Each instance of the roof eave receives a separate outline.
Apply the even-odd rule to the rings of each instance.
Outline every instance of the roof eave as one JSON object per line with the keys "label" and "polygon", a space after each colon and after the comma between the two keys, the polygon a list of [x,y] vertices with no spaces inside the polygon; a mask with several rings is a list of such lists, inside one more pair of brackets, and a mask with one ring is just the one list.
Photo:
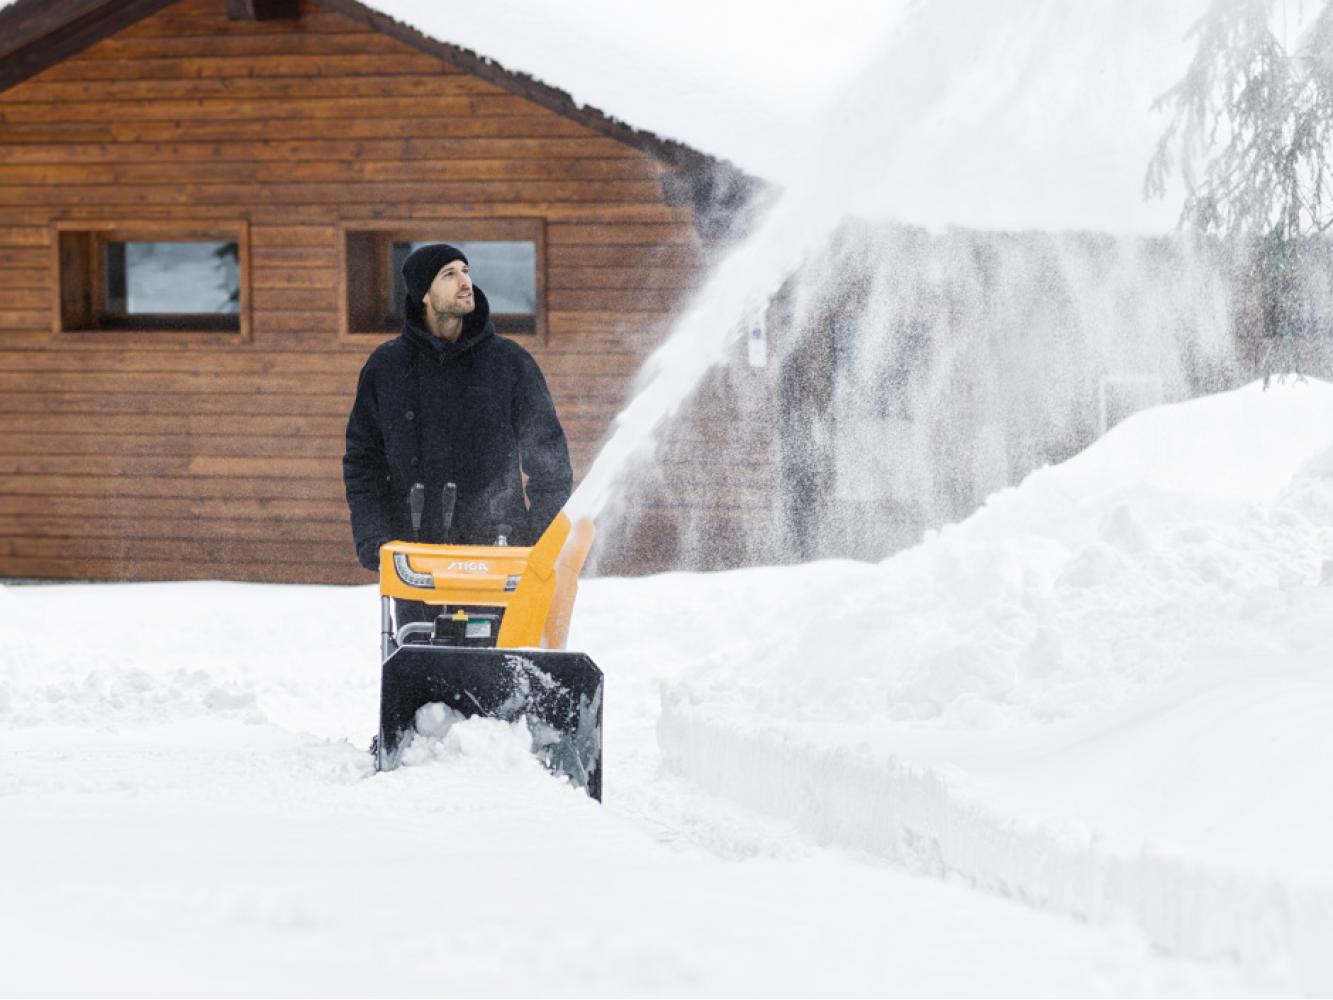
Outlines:
{"label": "roof eave", "polygon": [[6,89],[79,52],[114,33],[170,5],[175,0],[68,0],[59,3],[48,0],[18,0],[0,12],[0,90]]}

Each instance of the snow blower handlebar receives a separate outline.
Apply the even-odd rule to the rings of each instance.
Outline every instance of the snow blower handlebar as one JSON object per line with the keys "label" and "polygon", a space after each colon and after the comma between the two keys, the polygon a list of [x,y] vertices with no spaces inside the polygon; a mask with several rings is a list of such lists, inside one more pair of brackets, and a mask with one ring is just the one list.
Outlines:
{"label": "snow blower handlebar", "polygon": [[420,529],[424,507],[426,486],[419,482],[412,485],[409,494],[409,506],[414,540],[420,540]]}
{"label": "snow blower handlebar", "polygon": [[447,542],[451,528],[457,499],[457,487],[455,483],[447,482],[442,490],[441,539]]}

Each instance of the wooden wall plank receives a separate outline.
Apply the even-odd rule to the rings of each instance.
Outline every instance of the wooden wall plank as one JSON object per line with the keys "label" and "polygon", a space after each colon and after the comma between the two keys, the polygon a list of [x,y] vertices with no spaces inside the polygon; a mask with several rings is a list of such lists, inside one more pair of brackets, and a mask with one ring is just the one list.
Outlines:
{"label": "wooden wall plank", "polygon": [[[179,182],[175,184],[68,184],[57,186],[0,184],[0,206],[69,205],[98,204],[104,206],[123,206],[123,213],[140,204],[184,206],[223,204],[240,206],[291,205],[343,205],[367,194],[362,184],[322,182],[243,184]],[[642,200],[651,195],[651,182],[621,181],[474,181],[376,182],[376,192],[389,202],[423,202],[447,205],[454,202],[491,204],[491,213],[502,215],[508,203],[539,201],[586,201],[599,203]]]}
{"label": "wooden wall plank", "polygon": [[9,164],[118,164],[149,165],[169,162],[186,173],[194,169],[187,164],[230,162],[252,163],[274,161],[287,164],[309,161],[319,163],[376,161],[443,162],[466,159],[510,159],[561,164],[572,159],[611,160],[659,170],[661,166],[629,156],[611,140],[595,136],[560,138],[425,138],[410,136],[396,139],[362,139],[252,140],[238,139],[160,143],[144,142],[78,142],[57,140],[6,145],[4,161]]}
{"label": "wooden wall plank", "polygon": [[[49,268],[8,268],[0,267],[0,289],[10,289],[39,288],[47,290],[51,284],[52,276]],[[3,296],[7,304],[9,304],[8,296]],[[49,290],[47,296],[49,302]]]}
{"label": "wooden wall plank", "polygon": [[[61,515],[53,512],[43,516],[0,514],[0,538],[20,539],[25,538],[99,540],[125,540],[146,539],[232,541],[263,542],[272,538],[274,529],[265,520],[257,518],[242,519],[226,517],[166,517],[147,520],[137,512],[113,517],[100,510],[94,516]],[[331,520],[314,520],[308,517],[289,516],[283,524],[283,538],[289,542],[318,542],[345,548],[351,544],[345,519]]]}
{"label": "wooden wall plank", "polygon": [[188,37],[192,36],[213,37],[220,35],[252,36],[258,34],[278,34],[299,33],[313,35],[328,33],[351,33],[360,29],[357,25],[338,15],[318,10],[302,12],[299,21],[280,20],[238,23],[225,19],[219,20],[214,11],[194,13],[179,12],[179,5],[173,5],[157,16],[140,22],[125,29],[120,33],[121,37]]}
{"label": "wooden wall plank", "polygon": [[[453,219],[528,218],[544,220],[552,225],[572,225],[599,228],[606,236],[605,246],[631,246],[636,252],[653,250],[652,244],[634,243],[632,237],[616,235],[625,223],[680,227],[681,210],[658,204],[645,203],[549,202],[521,202],[436,205],[413,202],[391,206],[393,219],[437,221],[443,218]],[[247,215],[256,223],[267,226],[302,225],[317,221],[333,222],[340,218],[352,221],[389,217],[384,203],[373,199],[379,185],[363,185],[359,200],[336,204],[270,204],[258,209],[226,203],[189,205],[188,210],[177,204],[140,204],[132,207],[137,220],[171,220],[187,214],[193,221],[234,221],[238,214]],[[130,209],[124,205],[85,204],[64,209],[54,206],[0,206],[0,216],[16,225],[49,224],[53,216],[92,221],[122,221]],[[679,243],[667,246],[688,249],[690,245],[682,234]]]}
{"label": "wooden wall plank", "polygon": [[[216,119],[33,121],[5,124],[4,137],[7,143],[51,143],[68,142],[91,143],[207,141],[316,140],[328,135],[331,126],[324,119],[269,119],[261,114],[257,117]],[[338,119],[337,133],[345,139],[540,138],[544,137],[571,138],[586,134],[575,124],[554,116],[461,114],[447,117],[404,119],[371,117]]]}
{"label": "wooden wall plank", "polygon": [[[68,370],[58,376],[45,372],[0,372],[0,394],[48,391],[75,391],[89,393],[177,393],[197,395],[214,391],[235,391],[239,379],[226,372],[141,373],[137,372],[86,372],[79,370]],[[349,401],[355,389],[355,372],[344,375],[330,375],[318,372],[302,373],[272,373],[256,379],[245,380],[248,393],[240,398],[273,396],[302,397],[310,395],[341,395]],[[77,366],[77,355],[73,355],[70,362]]]}
{"label": "wooden wall plank", "polygon": [[319,500],[333,509],[346,502],[341,485],[326,478],[293,478],[263,477],[255,479],[138,473],[131,477],[121,474],[93,473],[47,473],[8,474],[5,491],[12,496],[46,497],[56,495],[95,497],[161,498],[191,497],[234,500],[289,499]]}
{"label": "wooden wall plank", "polygon": [[449,76],[396,73],[392,65],[381,67],[381,73],[332,78],[260,76],[222,76],[171,78],[130,76],[111,80],[53,80],[37,77],[0,93],[0,107],[87,102],[123,102],[128,106],[167,101],[181,102],[205,99],[319,100],[353,97],[368,98],[385,97],[436,100],[443,97],[466,98],[475,96],[502,97],[507,93],[495,85],[469,76]]}
{"label": "wooden wall plank", "polygon": [[[145,446],[184,439],[184,443],[220,437],[223,448],[243,448],[247,439],[280,433],[294,440],[333,436],[340,449],[346,414],[339,413],[317,416],[299,414],[267,415],[231,413],[224,422],[207,413],[164,414],[120,413],[104,414],[90,421],[87,413],[62,410],[47,413],[22,412],[6,414],[0,432],[0,440],[22,438],[34,442],[24,449],[36,450],[39,444],[56,453],[70,446],[58,440],[34,440],[58,437],[68,440],[94,439],[108,442],[120,437],[137,438]],[[0,447],[0,451],[14,451],[12,447]]]}
{"label": "wooden wall plank", "polygon": [[156,392],[148,394],[120,389],[93,391],[85,388],[63,389],[52,387],[34,387],[27,390],[0,390],[0,413],[17,414],[67,413],[99,417],[105,414],[131,414],[184,416],[188,415],[217,416],[252,414],[287,416],[313,415],[338,416],[345,420],[351,404],[346,392],[322,395],[260,395],[235,391],[235,385],[222,384],[219,391],[205,394],[185,392]]}
{"label": "wooden wall plank", "polygon": [[120,562],[155,561],[187,563],[248,562],[254,563],[271,562],[275,563],[334,562],[348,557],[350,543],[341,544],[316,541],[289,542],[284,539],[254,541],[219,538],[204,540],[147,538],[86,539],[0,537],[0,558],[15,557],[19,559],[50,559],[67,558],[73,549],[76,559],[81,552],[88,558]]}
{"label": "wooden wall plank", "polygon": [[466,116],[489,118],[519,118],[530,112],[527,103],[509,94],[491,95],[452,95],[389,97],[295,97],[287,96],[199,98],[176,100],[20,102],[12,100],[0,102],[0,123],[11,125],[58,120],[62,123],[173,120],[188,118],[197,121],[248,119],[284,120],[357,119],[383,115],[416,125],[433,119]]}
{"label": "wooden wall plank", "polygon": [[[347,532],[347,510],[320,501],[286,498],[202,498],[189,495],[153,498],[138,496],[85,496],[59,493],[39,497],[41,513],[33,513],[33,500],[26,495],[0,494],[0,515],[27,526],[30,534],[46,534],[40,527],[47,517],[88,520],[108,518],[137,520],[140,530],[156,530],[158,526],[174,522],[243,520],[264,522],[265,530],[272,532],[274,524],[292,521],[332,524]],[[84,537],[96,537],[91,523]]]}
{"label": "wooden wall plank", "polygon": [[233,34],[219,33],[210,37],[158,37],[141,33],[136,35],[121,32],[94,45],[77,57],[82,62],[106,60],[130,63],[161,58],[206,58],[222,56],[242,57],[254,60],[263,57],[301,55],[371,55],[382,63],[399,58],[404,54],[404,47],[394,40],[374,32],[307,33],[303,31],[273,32],[259,31]]}
{"label": "wooden wall plank", "polygon": [[[630,160],[581,158],[568,160],[498,159],[397,160],[385,161],[362,157],[355,159],[300,162],[216,160],[191,164],[187,174],[193,183],[268,185],[379,181],[387,182],[494,181],[634,181],[644,186],[634,188],[645,201],[656,196],[658,180],[655,169]],[[94,163],[86,162],[39,164],[0,163],[0,185],[72,186],[178,184],[184,171],[175,162]]]}
{"label": "wooden wall plank", "polygon": [[343,427],[332,421],[320,429],[320,435],[298,435],[273,422],[262,430],[266,433],[246,435],[231,431],[232,421],[239,418],[229,416],[225,421],[214,420],[214,434],[140,433],[136,434],[110,433],[86,424],[81,431],[66,430],[56,433],[0,431],[0,457],[66,457],[94,455],[99,457],[202,458],[238,457],[311,459],[319,460],[321,470],[330,462],[340,462],[344,449]]}
{"label": "wooden wall plank", "polygon": [[[261,60],[246,56],[230,56],[211,54],[184,57],[168,56],[124,62],[111,59],[70,59],[45,70],[36,78],[45,81],[86,81],[134,79],[184,79],[217,77],[232,78],[249,76],[338,78],[359,75],[380,76],[385,72],[385,61],[354,54],[315,53],[293,55],[269,56]],[[410,73],[430,76],[445,77],[458,71],[426,54],[413,52],[400,52],[393,57],[392,68],[396,74]]]}
{"label": "wooden wall plank", "polygon": [[[228,351],[210,355],[192,351],[156,349],[140,335],[138,344],[131,350],[100,351],[94,350],[80,352],[79,372],[114,372],[165,373],[170,372],[226,374],[241,377],[276,373],[294,375],[315,372],[354,378],[363,359],[349,355],[297,352]],[[71,367],[72,358],[62,352],[17,351],[0,349],[0,372],[64,372]],[[90,334],[83,343],[95,347],[95,336]],[[170,383],[163,383],[163,391],[170,391]]]}
{"label": "wooden wall plank", "polygon": [[52,238],[49,226],[20,226],[0,224],[0,247],[6,248],[13,247],[34,247],[49,248]]}

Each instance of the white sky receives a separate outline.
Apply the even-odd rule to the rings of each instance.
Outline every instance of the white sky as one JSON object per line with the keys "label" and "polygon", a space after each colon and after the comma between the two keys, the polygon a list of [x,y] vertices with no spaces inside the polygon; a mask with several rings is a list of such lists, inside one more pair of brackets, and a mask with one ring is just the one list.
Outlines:
{"label": "white sky", "polygon": [[713,155],[731,158],[749,169],[772,175],[786,134],[824,105],[865,63],[910,0],[825,0],[816,9],[803,5],[738,0],[622,3],[615,0],[589,0],[573,5],[555,0],[496,0],[483,4],[438,4],[430,0],[372,0],[367,4],[442,40],[473,49],[511,69],[526,72],[631,125],[683,141]]}

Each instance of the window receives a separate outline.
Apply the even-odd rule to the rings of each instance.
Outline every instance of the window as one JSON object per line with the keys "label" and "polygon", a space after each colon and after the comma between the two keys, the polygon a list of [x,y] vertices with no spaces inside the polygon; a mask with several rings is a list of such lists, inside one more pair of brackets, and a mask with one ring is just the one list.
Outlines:
{"label": "window", "polygon": [[446,242],[458,247],[467,256],[473,280],[486,294],[497,331],[506,335],[545,337],[545,322],[542,289],[543,226],[540,220],[509,220],[468,220],[434,223],[349,223],[344,226],[342,245],[344,254],[344,329],[347,333],[385,335],[401,329],[404,294],[401,266],[411,251],[429,243]]}
{"label": "window", "polygon": [[107,331],[217,333],[249,337],[246,319],[247,291],[245,283],[247,249],[244,225],[197,227],[160,223],[131,227],[89,228],[58,224],[59,308],[57,312],[57,332]]}
{"label": "window", "polygon": [[236,242],[111,241],[104,243],[105,305],[108,314],[129,319],[189,314],[234,316],[239,314],[239,250]]}

